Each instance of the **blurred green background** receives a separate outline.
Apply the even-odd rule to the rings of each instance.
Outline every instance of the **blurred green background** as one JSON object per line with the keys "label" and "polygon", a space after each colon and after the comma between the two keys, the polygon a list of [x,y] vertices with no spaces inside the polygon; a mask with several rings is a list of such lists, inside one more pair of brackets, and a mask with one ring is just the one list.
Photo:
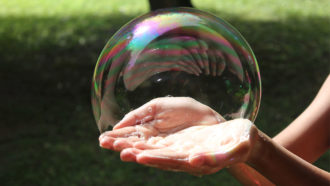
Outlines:
{"label": "blurred green background", "polygon": [[[121,162],[118,154],[98,147],[98,131],[91,111],[90,88],[93,70],[99,54],[108,39],[124,24],[133,18],[147,12],[149,8],[147,1],[121,0],[100,0],[96,1],[80,0],[0,0],[0,146],[0,175],[1,185],[174,185],[236,185],[240,184],[224,170],[212,175],[201,177],[196,177],[183,173],[166,172],[130,163]],[[263,93],[260,111],[256,123],[259,128],[270,136],[273,136],[284,128],[307,107],[330,72],[330,5],[328,0],[220,0],[196,0],[192,3],[197,8],[211,12],[226,20],[239,30],[250,44],[258,60],[262,78]],[[315,163],[320,168],[330,171],[330,157],[329,152]]]}

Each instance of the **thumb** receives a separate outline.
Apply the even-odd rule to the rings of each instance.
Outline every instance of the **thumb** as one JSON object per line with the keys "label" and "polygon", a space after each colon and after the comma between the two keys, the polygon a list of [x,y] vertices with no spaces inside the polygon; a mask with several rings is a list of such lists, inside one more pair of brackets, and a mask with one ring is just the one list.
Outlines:
{"label": "thumb", "polygon": [[150,101],[149,102],[134,110],[125,115],[124,118],[113,127],[113,130],[119,129],[124,127],[136,125],[145,123],[149,121],[153,120],[155,113],[156,102]]}

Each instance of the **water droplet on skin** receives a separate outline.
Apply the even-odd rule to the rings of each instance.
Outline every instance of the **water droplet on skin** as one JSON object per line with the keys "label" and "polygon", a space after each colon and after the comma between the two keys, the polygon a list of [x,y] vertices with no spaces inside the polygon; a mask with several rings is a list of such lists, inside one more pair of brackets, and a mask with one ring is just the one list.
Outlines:
{"label": "water droplet on skin", "polygon": [[139,124],[144,125],[145,124],[149,124],[149,123],[153,118],[153,117],[149,115],[149,116],[144,117],[140,122]]}
{"label": "water droplet on skin", "polygon": [[217,115],[216,114],[216,118],[219,123],[223,122],[223,120],[221,116]]}
{"label": "water droplet on skin", "polygon": [[147,108],[149,113],[152,113],[152,107],[149,107]]}
{"label": "water droplet on skin", "polygon": [[136,128],[136,132],[134,132],[126,136],[127,137],[135,136],[141,139],[146,139],[146,138],[142,131],[141,132],[137,126]]}
{"label": "water droplet on skin", "polygon": [[145,124],[147,119],[148,118],[143,118],[141,121],[141,125]]}

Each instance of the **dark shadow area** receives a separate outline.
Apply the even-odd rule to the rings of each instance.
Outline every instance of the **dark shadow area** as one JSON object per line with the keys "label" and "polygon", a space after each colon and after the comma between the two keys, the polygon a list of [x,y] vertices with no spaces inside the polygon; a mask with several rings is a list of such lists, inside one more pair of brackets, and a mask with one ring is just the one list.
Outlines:
{"label": "dark shadow area", "polygon": [[[101,150],[98,146],[98,131],[91,111],[90,88],[93,71],[99,54],[107,41],[120,27],[133,18],[120,15],[110,15],[106,17],[92,16],[59,18],[53,17],[46,18],[32,17],[0,17],[0,95],[1,99],[0,110],[0,179],[4,185],[157,185],[214,185],[220,183],[227,185],[238,184],[226,171],[201,178],[181,173],[165,172],[132,164],[120,162],[118,153]],[[280,131],[302,112],[312,100],[330,71],[330,30],[328,18],[316,17],[299,18],[293,17],[280,21],[248,21],[233,16],[228,22],[238,29],[250,44],[258,60],[262,78],[263,96],[256,125],[269,136],[273,136]],[[318,166],[329,171],[329,156],[325,156],[317,162]]]}

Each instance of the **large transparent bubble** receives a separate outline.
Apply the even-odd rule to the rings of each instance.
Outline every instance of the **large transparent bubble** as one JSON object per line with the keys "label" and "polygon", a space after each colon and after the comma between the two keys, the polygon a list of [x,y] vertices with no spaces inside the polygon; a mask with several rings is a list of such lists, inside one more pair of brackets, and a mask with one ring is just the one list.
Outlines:
{"label": "large transparent bubble", "polygon": [[92,91],[92,100],[93,110],[98,127],[101,132],[107,130],[109,126],[114,126],[125,114],[149,101],[154,98],[168,96],[189,96],[209,106],[229,120],[237,118],[246,118],[254,121],[258,111],[261,95],[261,84],[259,71],[256,59],[250,47],[243,37],[233,27],[223,20],[208,13],[199,10],[187,8],[174,8],[148,13],[133,20],[121,28],[108,42],[101,53],[97,62],[93,78]]}

